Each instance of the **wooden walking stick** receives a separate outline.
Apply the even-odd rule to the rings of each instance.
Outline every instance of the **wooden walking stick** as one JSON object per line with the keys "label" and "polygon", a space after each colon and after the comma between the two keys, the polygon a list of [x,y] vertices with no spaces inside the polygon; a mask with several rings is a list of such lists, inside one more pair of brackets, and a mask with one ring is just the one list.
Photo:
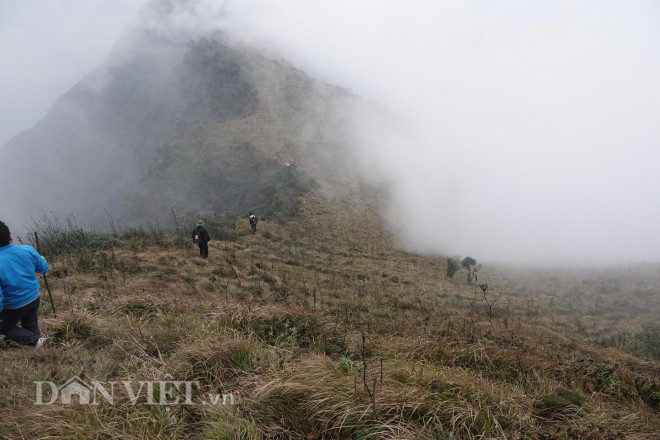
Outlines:
{"label": "wooden walking stick", "polygon": [[[50,288],[48,282],[47,277],[45,273],[41,274],[43,275],[44,283],[48,292],[50,301],[53,311],[54,317],[57,318],[56,313],[55,307]],[[40,248],[39,243],[38,234],[35,230],[34,235],[35,239],[37,248],[37,252],[41,253],[40,252]]]}

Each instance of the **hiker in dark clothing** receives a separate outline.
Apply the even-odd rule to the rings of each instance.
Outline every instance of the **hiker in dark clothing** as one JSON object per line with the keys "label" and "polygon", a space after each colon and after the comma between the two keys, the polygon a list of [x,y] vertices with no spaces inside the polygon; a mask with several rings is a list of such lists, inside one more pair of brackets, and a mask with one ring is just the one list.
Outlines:
{"label": "hiker in dark clothing", "polygon": [[253,234],[257,233],[256,232],[257,223],[258,219],[257,218],[251,211],[249,215],[249,220],[252,230]]}
{"label": "hiker in dark clothing", "polygon": [[197,227],[193,230],[192,235],[194,243],[198,244],[200,251],[200,255],[203,259],[208,257],[208,242],[210,241],[210,237],[208,231],[203,227],[204,223],[201,219],[197,223]]}

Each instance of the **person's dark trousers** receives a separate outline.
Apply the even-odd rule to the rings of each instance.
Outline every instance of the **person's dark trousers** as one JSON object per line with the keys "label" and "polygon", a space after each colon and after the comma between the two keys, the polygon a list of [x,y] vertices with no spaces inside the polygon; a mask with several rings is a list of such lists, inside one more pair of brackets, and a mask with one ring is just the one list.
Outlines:
{"label": "person's dark trousers", "polygon": [[[35,300],[17,309],[3,309],[0,313],[0,334],[4,334],[7,338],[16,342],[21,345],[34,346],[41,337],[41,333],[38,324],[38,312],[40,301],[38,296]],[[16,326],[20,321],[21,327]]]}
{"label": "person's dark trousers", "polygon": [[253,234],[256,233],[256,224],[253,224],[251,225]]}
{"label": "person's dark trousers", "polygon": [[208,256],[208,243],[206,242],[201,242],[201,241],[198,243],[200,251],[200,256],[203,258],[207,258]]}

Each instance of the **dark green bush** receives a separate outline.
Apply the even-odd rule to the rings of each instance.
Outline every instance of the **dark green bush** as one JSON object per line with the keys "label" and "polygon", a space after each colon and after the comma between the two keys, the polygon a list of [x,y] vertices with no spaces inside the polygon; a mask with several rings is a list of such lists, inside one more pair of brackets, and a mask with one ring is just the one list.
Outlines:
{"label": "dark green bush", "polygon": [[280,345],[285,344],[308,348],[314,345],[321,334],[319,325],[316,319],[313,317],[293,315],[283,317],[255,318],[251,321],[250,326],[257,337],[270,345]]}
{"label": "dark green bush", "polygon": [[458,260],[452,258],[448,259],[447,258],[447,262],[446,273],[447,277],[452,278],[460,268],[460,266]]}

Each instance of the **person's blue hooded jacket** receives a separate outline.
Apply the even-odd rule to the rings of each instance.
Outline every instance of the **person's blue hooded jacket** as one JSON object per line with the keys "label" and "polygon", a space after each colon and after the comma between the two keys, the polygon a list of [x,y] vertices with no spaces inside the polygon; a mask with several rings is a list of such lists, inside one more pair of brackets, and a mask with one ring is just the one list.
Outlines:
{"label": "person's blue hooded jacket", "polygon": [[0,312],[5,308],[12,309],[20,308],[36,299],[39,295],[39,283],[34,273],[46,273],[49,268],[48,263],[35,249],[30,246],[9,244],[0,248]]}

